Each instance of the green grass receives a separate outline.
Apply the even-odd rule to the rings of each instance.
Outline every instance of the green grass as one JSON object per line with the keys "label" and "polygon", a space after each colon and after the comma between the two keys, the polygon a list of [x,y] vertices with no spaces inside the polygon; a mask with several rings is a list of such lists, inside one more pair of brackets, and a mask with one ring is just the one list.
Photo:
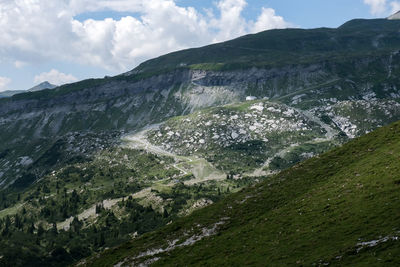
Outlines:
{"label": "green grass", "polygon": [[394,32],[398,29],[399,21],[378,20],[353,20],[337,29],[320,28],[307,30],[297,29],[273,30],[248,35],[226,42],[193,49],[189,49],[168,54],[143,63],[136,69],[143,72],[166,68],[188,67],[193,69],[216,70],[225,70],[240,69],[252,67],[273,67],[278,65],[315,62],[315,58],[336,59],[343,58],[370,50],[374,47],[370,40],[379,34],[383,34],[380,49],[391,49],[399,44]]}
{"label": "green grass", "polygon": [[[118,248],[107,251],[98,258],[92,258],[88,265],[95,266],[109,266],[121,261],[135,256],[150,249],[167,247],[167,242],[176,239],[183,241],[203,228],[208,228],[224,219],[226,223],[220,226],[217,234],[199,241],[194,245],[177,248],[169,252],[156,255],[161,258],[154,264],[161,266],[236,266],[253,265],[286,266],[301,265],[306,266],[328,264],[342,266],[399,266],[400,260],[397,256],[400,251],[400,241],[391,240],[370,248],[362,248],[357,252],[359,242],[365,242],[387,237],[400,236],[400,216],[397,211],[400,207],[400,167],[399,163],[400,147],[400,123],[398,122],[352,141],[321,156],[309,160],[283,172],[259,184],[232,195],[218,203],[198,211],[155,232],[147,234]],[[139,258],[135,263],[151,258]]]}

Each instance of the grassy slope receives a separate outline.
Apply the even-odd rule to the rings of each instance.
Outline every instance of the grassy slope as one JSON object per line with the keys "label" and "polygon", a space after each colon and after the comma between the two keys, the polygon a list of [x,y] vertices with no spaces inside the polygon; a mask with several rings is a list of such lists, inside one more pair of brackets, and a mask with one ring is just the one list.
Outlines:
{"label": "grassy slope", "polygon": [[[154,264],[159,265],[263,265],[267,264],[271,266],[300,264],[305,265],[328,263],[335,265],[365,266],[370,265],[400,265],[400,260],[397,256],[400,250],[400,242],[391,240],[370,248],[361,248],[357,254],[358,242],[375,240],[388,236],[398,236],[400,217],[398,212],[400,205],[399,193],[400,171],[399,157],[400,153],[400,121],[353,141],[321,156],[307,161],[275,176],[269,180],[230,196],[218,203],[196,212],[156,232],[148,234],[121,247],[108,251],[99,258],[88,261],[94,266],[109,266],[129,257],[133,257],[149,249],[167,247],[167,240],[185,240],[184,233],[190,233],[201,227],[210,228],[225,217],[229,217],[219,229],[217,235],[205,238],[192,246],[182,247],[156,256],[161,258]],[[143,257],[143,261],[150,258]]]}
{"label": "grassy slope", "polygon": [[[229,41],[199,48],[189,49],[171,53],[145,62],[135,69],[146,72],[169,68],[175,68],[183,63],[195,69],[221,70],[247,68],[253,66],[274,66],[314,62],[321,59],[334,60],[351,56],[363,55],[367,51],[373,51],[391,49],[399,45],[395,32],[397,31],[400,22],[383,19],[373,20],[351,20],[337,29],[321,28],[305,30],[299,29],[270,30],[237,38]],[[379,49],[371,42],[378,34],[382,34],[382,38]]]}

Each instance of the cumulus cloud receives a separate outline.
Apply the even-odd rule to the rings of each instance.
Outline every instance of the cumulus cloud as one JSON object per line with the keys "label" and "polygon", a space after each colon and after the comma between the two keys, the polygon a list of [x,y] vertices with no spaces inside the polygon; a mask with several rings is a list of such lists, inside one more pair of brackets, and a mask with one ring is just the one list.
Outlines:
{"label": "cumulus cloud", "polygon": [[1,77],[0,75],[0,92],[5,91],[10,89],[7,87],[8,85],[11,81],[11,79],[7,77]]}
{"label": "cumulus cloud", "polygon": [[77,81],[77,78],[72,75],[62,73],[55,69],[53,69],[48,72],[45,72],[38,75],[34,77],[34,83],[37,84],[47,81],[52,84],[59,85],[60,85]]}
{"label": "cumulus cloud", "polygon": [[275,15],[275,10],[271,8],[262,8],[262,12],[258,19],[254,24],[252,27],[252,32],[257,32],[262,31],[268,29],[274,29],[291,27],[292,25],[286,22],[283,17]]}
{"label": "cumulus cloud", "polygon": [[400,9],[400,2],[398,1],[392,1],[388,2],[387,0],[364,0],[364,4],[369,5],[371,14],[375,16],[380,16],[384,15],[385,16],[399,11]]}
{"label": "cumulus cloud", "polygon": [[27,63],[22,61],[16,60],[14,63],[15,67],[19,69],[24,67],[28,64]]}
{"label": "cumulus cloud", "polygon": [[[282,17],[276,15],[274,10],[269,8],[262,9],[258,18],[254,21],[247,20],[241,15],[247,4],[245,0],[219,0],[216,4],[216,11],[201,12],[192,7],[181,7],[173,0],[54,0],[50,1],[32,0],[1,0],[0,5],[0,61],[8,60],[14,63],[16,67],[22,67],[21,62],[32,64],[49,61],[65,61],[101,67],[110,70],[124,71],[135,66],[145,60],[172,51],[185,48],[204,45],[211,42],[224,41],[248,33],[275,28],[282,28],[290,26]],[[110,10],[121,12],[135,12],[138,16],[126,16],[119,19],[107,18],[103,20],[92,20],[78,21],[75,17],[80,14],[87,12],[101,11]]]}
{"label": "cumulus cloud", "polygon": [[247,4],[245,0],[226,0],[218,2],[217,6],[219,10],[220,14],[220,18],[215,18],[211,21],[211,25],[217,29],[218,34],[214,38],[214,42],[227,40],[227,39],[245,34],[247,31],[247,23],[241,14],[243,10]]}
{"label": "cumulus cloud", "polygon": [[387,9],[387,1],[385,0],[364,0],[364,3],[370,6],[370,8],[371,14],[376,15],[380,15],[385,13]]}
{"label": "cumulus cloud", "polygon": [[391,13],[393,14],[400,11],[400,2],[396,1],[390,3],[391,9]]}

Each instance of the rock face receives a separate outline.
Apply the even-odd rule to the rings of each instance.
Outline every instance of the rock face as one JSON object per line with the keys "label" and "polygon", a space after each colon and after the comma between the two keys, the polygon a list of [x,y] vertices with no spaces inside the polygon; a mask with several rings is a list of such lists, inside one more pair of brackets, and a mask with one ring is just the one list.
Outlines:
{"label": "rock face", "polygon": [[14,133],[32,129],[31,138],[39,138],[79,130],[107,130],[111,129],[130,130],[148,124],[162,121],[166,118],[189,113],[197,109],[240,101],[244,100],[248,92],[252,92],[258,96],[277,97],[294,92],[299,89],[318,84],[331,76],[319,63],[311,66],[301,66],[267,69],[253,69],[223,72],[219,71],[208,71],[201,79],[192,79],[201,71],[193,70],[182,70],[156,76],[135,82],[130,82],[126,80],[108,82],[101,85],[88,87],[81,90],[66,92],[61,88],[55,89],[55,96],[49,97],[33,94],[23,97],[8,99],[0,105],[0,122],[5,133],[9,130]]}
{"label": "rock face", "polygon": [[[372,90],[378,95],[390,96],[398,94],[396,85],[398,79],[391,70],[398,71],[400,58],[396,52],[380,56],[340,62],[327,62],[289,66],[277,68],[253,68],[245,70],[221,71],[207,71],[198,79],[199,70],[179,70],[134,82],[130,82],[127,78],[118,81],[114,80],[98,85],[86,87],[80,90],[68,90],[64,86],[53,90],[54,95],[44,95],[40,92],[20,95],[14,98],[3,99],[0,106],[0,124],[2,128],[1,138],[3,142],[12,143],[18,140],[15,136],[34,139],[60,135],[73,131],[133,130],[148,124],[161,122],[167,118],[190,113],[198,109],[246,100],[246,96],[252,95],[260,99],[266,97],[274,99],[304,91],[303,102],[293,98],[292,104],[309,102],[313,105],[313,99],[330,98],[335,97],[346,101],[350,95],[357,98],[366,90]],[[384,77],[394,76],[389,79],[378,81],[372,76],[359,79],[366,74],[376,72],[375,67]],[[345,73],[340,69],[342,65],[347,65],[349,69]]]}
{"label": "rock face", "polygon": [[394,14],[388,17],[389,20],[399,20],[400,18],[400,11],[399,11]]}

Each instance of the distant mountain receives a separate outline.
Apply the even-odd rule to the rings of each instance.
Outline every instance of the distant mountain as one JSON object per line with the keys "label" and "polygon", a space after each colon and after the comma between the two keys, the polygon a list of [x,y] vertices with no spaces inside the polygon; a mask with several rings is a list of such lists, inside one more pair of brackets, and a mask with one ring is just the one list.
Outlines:
{"label": "distant mountain", "polygon": [[48,82],[49,81],[44,81],[46,82],[43,82],[27,90],[27,91],[32,92],[38,91],[46,89],[53,89],[57,87],[57,85],[54,85]]}
{"label": "distant mountain", "polygon": [[29,92],[33,92],[40,91],[46,89],[53,89],[57,87],[57,86],[45,81],[25,91],[26,90],[10,90],[2,92],[0,92],[0,98],[3,98],[10,97],[17,94]]}
{"label": "distant mountain", "polygon": [[10,97],[16,94],[22,93],[26,91],[20,90],[8,90],[6,91],[0,92],[0,98]]}

